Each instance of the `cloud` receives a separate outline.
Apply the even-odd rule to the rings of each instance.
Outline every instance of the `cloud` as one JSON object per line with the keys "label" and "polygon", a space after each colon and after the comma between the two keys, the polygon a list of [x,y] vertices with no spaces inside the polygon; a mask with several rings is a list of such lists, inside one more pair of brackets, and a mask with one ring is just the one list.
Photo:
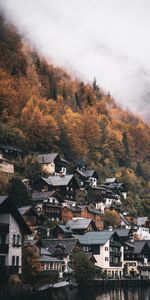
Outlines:
{"label": "cloud", "polygon": [[88,81],[92,81],[95,76],[100,86],[111,93],[115,97],[119,103],[135,112],[140,113],[145,119],[150,120],[150,90],[149,86],[150,78],[150,42],[149,38],[150,32],[150,4],[149,0],[84,0],[80,1],[62,0],[31,0],[0,0],[1,7],[8,19],[12,21],[18,27],[19,31],[35,45],[39,51],[47,57],[52,59],[54,63],[59,64],[74,71]]}

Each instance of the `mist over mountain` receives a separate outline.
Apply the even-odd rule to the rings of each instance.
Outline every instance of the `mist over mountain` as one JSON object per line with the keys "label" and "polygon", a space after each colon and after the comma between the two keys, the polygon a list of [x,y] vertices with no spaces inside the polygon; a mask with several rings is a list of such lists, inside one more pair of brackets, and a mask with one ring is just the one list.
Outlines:
{"label": "mist over mountain", "polygon": [[106,92],[110,92],[120,105],[143,116],[148,122],[150,118],[150,93],[149,89],[150,77],[150,45],[149,41],[150,25],[150,2],[147,0],[141,0],[125,1],[121,0],[113,1],[109,0],[79,1],[72,1],[64,0],[60,1],[44,0],[34,0],[30,1],[26,0],[19,1],[15,0],[1,0],[0,5],[2,11],[7,19],[15,24],[20,32],[28,42],[34,46],[38,52],[45,56],[48,60],[67,69],[86,82],[91,82],[95,76],[98,83]]}

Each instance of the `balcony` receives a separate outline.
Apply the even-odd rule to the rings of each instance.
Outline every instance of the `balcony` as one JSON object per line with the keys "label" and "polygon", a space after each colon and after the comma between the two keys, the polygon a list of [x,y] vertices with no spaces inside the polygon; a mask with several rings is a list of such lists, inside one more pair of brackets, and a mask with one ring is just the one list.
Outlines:
{"label": "balcony", "polygon": [[8,245],[9,244],[0,244],[0,254],[8,254],[8,247],[9,249]]}
{"label": "balcony", "polygon": [[110,241],[110,247],[113,246],[117,247],[121,247],[121,243],[117,241]]}
{"label": "balcony", "polygon": [[122,267],[122,262],[110,262],[110,267]]}
{"label": "balcony", "polygon": [[110,256],[115,256],[120,257],[122,253],[120,251],[116,251],[110,250]]}

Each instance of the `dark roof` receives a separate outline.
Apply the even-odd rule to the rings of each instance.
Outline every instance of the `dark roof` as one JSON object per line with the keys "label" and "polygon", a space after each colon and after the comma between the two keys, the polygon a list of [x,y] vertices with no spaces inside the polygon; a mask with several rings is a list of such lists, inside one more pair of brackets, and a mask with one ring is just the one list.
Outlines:
{"label": "dark roof", "polygon": [[92,219],[76,218],[73,219],[68,221],[66,225],[66,228],[69,229],[74,230],[83,229],[87,229],[90,224],[91,224],[92,220]]}
{"label": "dark roof", "polygon": [[85,177],[87,179],[90,177],[96,176],[94,177],[98,178],[98,177],[95,171],[96,170],[84,170],[76,169],[75,171],[83,177]]}
{"label": "dark roof", "polygon": [[20,148],[8,145],[0,145],[1,150],[2,149],[6,149],[11,150],[13,151],[22,153],[24,151],[20,149]]}
{"label": "dark roof", "polygon": [[84,172],[87,178],[95,176],[97,179],[98,177],[96,173],[95,170],[85,170],[85,172]]}
{"label": "dark roof", "polygon": [[64,233],[68,233],[68,234],[72,233],[71,229],[66,227],[65,225],[58,224],[57,227],[61,229]]}
{"label": "dark roof", "polygon": [[60,263],[58,262],[63,263],[63,260],[58,260],[60,259],[51,256],[43,255],[39,257],[38,260],[38,261],[43,262],[57,262]]}
{"label": "dark roof", "polygon": [[128,237],[130,233],[130,229],[116,229],[116,231],[120,238],[121,237]]}
{"label": "dark roof", "polygon": [[19,211],[16,207],[11,199],[8,195],[2,195],[4,196],[0,196],[0,214],[2,214],[7,213],[12,215],[19,226],[20,229],[23,234],[31,234],[31,231],[26,223],[23,218]]}
{"label": "dark roof", "polygon": [[134,247],[134,253],[136,254],[140,254],[143,249],[143,247],[147,244],[149,247],[150,249],[149,241],[145,240],[137,240],[129,244],[133,247]]}
{"label": "dark roof", "polygon": [[41,164],[50,163],[54,161],[57,156],[59,156],[59,154],[57,153],[50,153],[48,154],[39,154],[37,157],[39,163]]}
{"label": "dark roof", "polygon": [[65,256],[71,253],[72,253],[73,250],[77,243],[77,239],[69,238],[67,239],[42,239],[42,242],[44,246],[52,255],[57,256],[61,255]]}
{"label": "dark roof", "polygon": [[87,207],[88,211],[93,214],[103,215],[101,212],[96,209],[89,207]]}
{"label": "dark roof", "polygon": [[90,244],[97,245],[102,245],[106,243],[111,237],[114,233],[114,231],[109,231],[103,230],[105,231],[94,231],[90,232],[90,231],[84,234],[84,235],[79,237],[79,240],[80,244],[85,245],[92,245]]}
{"label": "dark roof", "polygon": [[74,176],[75,175],[71,174],[69,175],[62,175],[64,176],[58,175],[54,176],[50,176],[47,178],[41,177],[48,185],[55,186],[67,186]]}
{"label": "dark roof", "polygon": [[53,191],[42,192],[38,192],[36,191],[32,193],[32,200],[35,202],[41,201],[43,202],[44,200],[48,200],[49,197],[53,196],[57,198],[62,202],[63,202],[63,199],[61,197],[56,191],[52,190]]}

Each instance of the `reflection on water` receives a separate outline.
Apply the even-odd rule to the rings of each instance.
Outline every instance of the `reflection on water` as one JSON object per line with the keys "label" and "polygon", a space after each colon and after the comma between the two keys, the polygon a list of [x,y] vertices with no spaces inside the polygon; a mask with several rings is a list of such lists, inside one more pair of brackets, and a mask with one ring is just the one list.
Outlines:
{"label": "reflection on water", "polygon": [[90,288],[91,289],[82,290],[74,297],[69,300],[150,300],[150,288],[140,289],[121,289],[111,290],[107,290],[104,292],[103,292],[99,290],[95,290],[93,287],[92,289]]}

